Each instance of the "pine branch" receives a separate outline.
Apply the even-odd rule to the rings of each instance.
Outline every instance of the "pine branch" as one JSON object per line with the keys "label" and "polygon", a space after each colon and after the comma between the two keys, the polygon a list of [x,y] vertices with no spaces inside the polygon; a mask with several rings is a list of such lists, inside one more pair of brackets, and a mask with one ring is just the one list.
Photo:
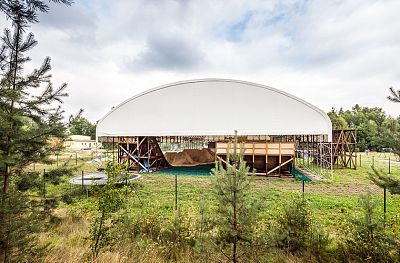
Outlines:
{"label": "pine branch", "polygon": [[384,173],[379,172],[376,168],[372,167],[373,171],[373,173],[368,172],[369,179],[379,186],[379,187],[388,189],[390,193],[395,194],[400,194],[400,180],[392,176],[383,174]]}
{"label": "pine branch", "polygon": [[391,87],[389,88],[391,95],[387,96],[387,99],[391,101],[396,103],[400,103],[400,90],[395,91],[393,87]]}
{"label": "pine branch", "polygon": [[[28,27],[29,24],[39,22],[38,17],[38,13],[47,13],[50,9],[48,5],[44,1],[40,0],[15,0],[11,1],[0,1],[0,12],[4,13],[8,19],[10,19],[13,23],[17,23],[24,27]],[[71,0],[50,0],[47,2],[51,2],[59,4],[63,4],[69,6],[74,2]]]}
{"label": "pine branch", "polygon": [[20,52],[25,52],[31,49],[35,46],[36,46],[38,42],[34,39],[34,35],[31,33],[30,32],[25,40],[21,45],[19,49],[20,49]]}

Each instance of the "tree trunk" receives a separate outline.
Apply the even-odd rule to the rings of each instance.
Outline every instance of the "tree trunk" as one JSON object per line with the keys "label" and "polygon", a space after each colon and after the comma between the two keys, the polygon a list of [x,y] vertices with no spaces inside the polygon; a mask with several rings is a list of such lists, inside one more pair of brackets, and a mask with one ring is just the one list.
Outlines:
{"label": "tree trunk", "polygon": [[8,192],[8,182],[11,170],[11,167],[7,164],[6,163],[4,175],[4,179],[3,192],[6,193]]}
{"label": "tree trunk", "polygon": [[96,258],[98,255],[98,247],[101,237],[102,233],[101,233],[103,225],[104,217],[105,217],[105,213],[103,210],[102,215],[100,221],[97,235],[95,244],[94,249],[94,257]]}
{"label": "tree trunk", "polygon": [[233,243],[232,260],[233,263],[237,263],[238,262],[237,255],[237,250],[238,234],[237,215],[237,200],[236,196],[237,184],[238,177],[237,179],[237,164],[235,161],[234,178],[234,183],[233,200],[233,204],[232,202],[233,208],[233,225],[235,233],[234,239]]}

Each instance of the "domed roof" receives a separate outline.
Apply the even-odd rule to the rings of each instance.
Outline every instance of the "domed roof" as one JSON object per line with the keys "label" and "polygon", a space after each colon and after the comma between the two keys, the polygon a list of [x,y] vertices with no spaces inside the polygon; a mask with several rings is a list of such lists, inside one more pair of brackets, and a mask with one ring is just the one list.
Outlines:
{"label": "domed roof", "polygon": [[299,98],[282,91],[263,85],[243,81],[222,79],[202,79],[185,81],[169,84],[146,91],[127,100],[111,110],[97,123],[97,137],[106,136],[193,136],[220,135],[233,135],[236,129],[239,135],[326,135],[331,142],[332,127],[330,119],[325,112]]}

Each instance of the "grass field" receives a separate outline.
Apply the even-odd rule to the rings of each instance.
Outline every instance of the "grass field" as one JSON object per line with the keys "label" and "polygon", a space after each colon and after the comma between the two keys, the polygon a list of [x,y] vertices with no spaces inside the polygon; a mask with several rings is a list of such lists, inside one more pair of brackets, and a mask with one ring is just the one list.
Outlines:
{"label": "grass field", "polygon": [[[380,204],[379,211],[383,214],[383,190],[374,185],[368,178],[372,163],[377,169],[387,173],[389,156],[391,160],[391,173],[395,176],[400,176],[400,164],[393,155],[376,153],[359,153],[358,161],[361,155],[361,166],[356,169],[340,169],[334,170],[331,179],[317,182],[305,183],[305,197],[308,201],[312,215],[315,221],[324,226],[329,233],[334,237],[340,236],[340,229],[344,228],[349,219],[360,214],[361,210],[358,200],[361,195],[371,193]],[[82,191],[76,198],[75,202],[71,204],[62,203],[54,212],[61,220],[46,232],[41,234],[41,242],[50,244],[50,250],[45,259],[48,262],[83,262],[90,251],[88,242],[85,238],[88,234],[89,223],[93,213],[93,200],[90,194],[86,198],[86,191]],[[127,211],[136,216],[145,214],[168,219],[173,218],[175,201],[175,175],[161,173],[154,174],[143,174],[142,178],[135,183],[134,191],[126,193]],[[283,205],[294,198],[302,198],[302,183],[292,178],[277,178],[253,177],[251,197],[260,205],[259,214],[261,229],[263,224],[263,219],[267,220],[276,217],[282,209]],[[190,219],[195,220],[199,215],[200,207],[206,206],[209,212],[215,210],[216,202],[212,187],[214,176],[200,176],[178,175],[178,206],[180,211]],[[118,247],[103,253],[97,261],[101,262],[121,262],[125,260],[133,260],[125,247]],[[79,186],[70,187],[67,177],[64,182],[55,186],[49,184],[46,188],[46,197],[59,197],[73,190],[79,191]],[[387,200],[387,221],[399,223],[398,212],[400,205],[400,197],[389,194]],[[140,253],[134,253],[135,257],[141,257],[139,261],[148,262],[165,261],[160,256],[159,250],[146,245],[147,252],[137,248]],[[85,163],[90,157],[79,159],[77,174],[94,172],[101,163]],[[36,165],[35,169],[53,169],[54,165]],[[181,257],[179,261],[191,261],[190,258]]]}

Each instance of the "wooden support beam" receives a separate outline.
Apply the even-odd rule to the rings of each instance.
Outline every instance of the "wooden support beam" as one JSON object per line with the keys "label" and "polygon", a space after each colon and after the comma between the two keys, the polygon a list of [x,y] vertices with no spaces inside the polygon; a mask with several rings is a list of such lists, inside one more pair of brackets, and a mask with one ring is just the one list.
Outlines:
{"label": "wooden support beam", "polygon": [[279,164],[279,165],[268,172],[267,171],[267,175],[268,175],[274,171],[281,168],[282,166],[292,161],[293,159],[293,157],[283,163]]}
{"label": "wooden support beam", "polygon": [[227,165],[232,166],[231,164],[230,164],[226,161],[217,155],[216,156],[217,160],[219,160]]}
{"label": "wooden support beam", "polygon": [[140,163],[140,161],[135,158],[132,154],[127,151],[120,145],[118,146],[131,158],[143,168],[146,169],[148,169]]}

